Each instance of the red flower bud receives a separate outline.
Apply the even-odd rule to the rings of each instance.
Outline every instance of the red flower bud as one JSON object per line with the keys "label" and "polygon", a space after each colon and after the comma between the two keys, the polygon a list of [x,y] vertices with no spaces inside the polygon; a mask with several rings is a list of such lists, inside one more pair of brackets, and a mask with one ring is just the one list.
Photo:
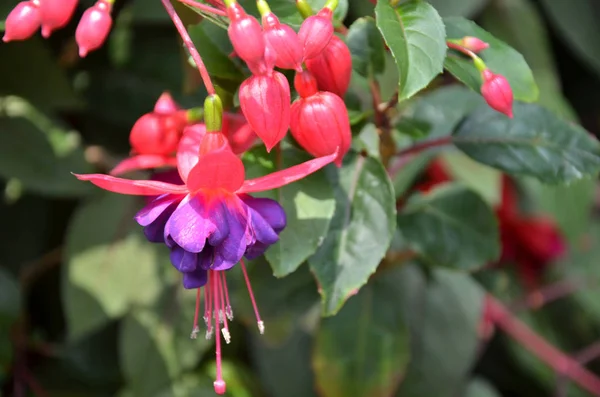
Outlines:
{"label": "red flower bud", "polygon": [[345,104],[341,98],[329,92],[316,92],[304,98],[303,93],[311,93],[313,85],[311,81],[310,72],[305,71],[300,74],[309,76],[295,76],[295,86],[301,97],[292,104],[290,124],[291,134],[296,140],[307,152],[316,157],[320,157],[334,153],[339,149],[339,155],[335,161],[336,165],[341,166],[343,157],[350,148],[351,140],[351,133],[349,119]]}
{"label": "red flower bud", "polygon": [[301,70],[303,54],[303,49],[297,34],[292,28],[287,25],[280,23],[278,18],[271,12],[262,17],[264,32],[263,34],[266,41],[274,51],[276,56],[275,65],[283,69],[292,69]]}
{"label": "red flower bud", "polygon": [[302,24],[298,33],[298,36],[303,47],[304,55],[304,60],[312,58],[320,54],[325,48],[327,46],[333,35],[332,12],[329,8],[323,8],[318,14],[308,17]]}
{"label": "red flower bud", "polygon": [[235,154],[239,154],[243,153],[253,146],[254,143],[258,138],[250,125],[246,120],[243,115],[239,114],[224,113],[223,118],[223,124],[222,129],[223,133],[228,139],[231,149]]}
{"label": "red flower bud", "polygon": [[168,92],[164,92],[159,98],[156,103],[154,109],[154,113],[167,114],[171,114],[176,112],[181,109]]}
{"label": "red flower bud", "polygon": [[477,53],[489,48],[489,44],[476,37],[470,36],[465,36],[461,41],[461,45],[465,48],[475,53]]}
{"label": "red flower bud", "polygon": [[230,40],[237,55],[246,62],[259,62],[264,56],[265,46],[262,29],[259,22],[252,16],[247,15],[239,3],[234,3],[227,8],[227,13],[231,21],[228,29],[228,33]]}
{"label": "red flower bud", "polygon": [[512,105],[513,101],[513,94],[509,83],[505,77],[501,75],[492,73],[489,69],[485,69],[482,73],[483,81],[484,79],[481,89],[481,93],[484,98],[490,107],[502,113],[506,114],[509,118],[513,117]]}
{"label": "red flower bud", "polygon": [[7,17],[5,23],[5,33],[2,41],[7,42],[15,40],[24,40],[32,36],[40,26],[41,22],[41,13],[37,4],[31,1],[23,1],[18,4],[10,13]]}
{"label": "red flower bud", "polygon": [[341,97],[345,95],[350,83],[352,71],[352,63],[351,54],[346,44],[340,39],[334,35],[322,53],[313,58],[306,60],[306,67],[315,77],[317,81],[319,89],[331,92]]}
{"label": "red flower bud", "polygon": [[79,48],[79,55],[84,58],[89,52],[97,49],[104,43],[110,31],[112,24],[112,19],[110,14],[112,5],[105,0],[99,0],[96,4],[85,11],[77,27],[75,35]]}
{"label": "red flower bud", "polygon": [[290,91],[288,82],[284,75],[276,71],[269,75],[254,75],[244,81],[241,85],[239,91],[239,100],[242,111],[248,122],[252,128],[265,144],[269,152],[284,136],[289,126],[290,118]]}
{"label": "red flower bud", "polygon": [[47,38],[51,35],[52,31],[63,27],[66,25],[72,16],[77,6],[78,0],[40,0],[40,7],[42,22],[42,36]]}

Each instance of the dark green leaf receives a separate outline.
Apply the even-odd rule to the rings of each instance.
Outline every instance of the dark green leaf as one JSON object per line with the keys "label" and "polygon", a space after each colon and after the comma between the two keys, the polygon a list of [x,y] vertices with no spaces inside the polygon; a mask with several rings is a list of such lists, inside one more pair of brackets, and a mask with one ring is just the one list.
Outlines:
{"label": "dark green leaf", "polygon": [[492,210],[476,193],[459,185],[448,185],[437,188],[426,195],[419,194],[412,197],[398,216],[398,226],[402,235],[412,248],[420,254],[430,263],[437,266],[445,266],[465,270],[470,270],[483,266],[489,262],[498,258],[500,254],[500,249],[498,227],[495,216]]}
{"label": "dark green leaf", "polygon": [[[421,153],[407,162],[402,158],[396,159],[397,163],[392,163],[390,170],[394,170],[390,175],[394,188],[396,198],[398,198],[405,194],[412,185],[415,179],[431,161],[433,156],[431,153]],[[398,171],[394,171],[396,167],[399,167]]]}
{"label": "dark green leaf", "polygon": [[506,116],[486,107],[477,110],[460,125],[453,138],[456,146],[475,160],[513,174],[532,176],[544,182],[551,183],[566,182],[594,175],[600,168],[600,146],[597,140],[580,127],[557,118],[553,113],[536,105],[515,103],[514,108],[514,118],[509,120]]}
{"label": "dark green leaf", "polygon": [[352,55],[352,65],[354,70],[366,78],[383,72],[385,65],[385,52],[384,43],[373,18],[367,17],[356,20],[349,28],[346,41]]}
{"label": "dark green leaf", "polygon": [[567,2],[551,0],[542,0],[541,2],[550,20],[556,27],[567,43],[570,50],[574,50],[579,57],[589,65],[593,67],[596,72],[600,75],[600,53],[597,51],[600,46],[600,27],[597,22],[597,3],[593,0],[572,0]]}
{"label": "dark green leaf", "polygon": [[316,338],[316,343],[313,354],[313,365],[316,376],[317,387],[322,397],[379,397],[390,396],[398,386],[409,360],[409,345],[408,330],[400,303],[403,296],[398,287],[402,284],[401,273],[389,271],[378,275],[349,300],[336,316],[322,319]]}
{"label": "dark green leaf", "polygon": [[403,381],[396,397],[453,397],[457,395],[475,360],[478,343],[478,329],[483,305],[484,291],[467,275],[437,268],[426,281],[420,271],[411,265],[401,270],[404,281],[402,288],[408,289],[409,298],[405,299],[410,331],[411,351],[411,359]]}
{"label": "dark green leaf", "polygon": [[572,120],[576,117],[573,110],[564,97],[562,93],[560,78],[554,59],[548,32],[541,14],[537,6],[528,0],[506,0],[502,2],[491,2],[490,7],[487,7],[483,16],[483,26],[492,34],[512,46],[523,55],[531,68],[539,89],[539,103],[563,116]]}
{"label": "dark green leaf", "polygon": [[203,21],[188,28],[189,33],[201,56],[209,73],[213,76],[219,77],[228,80],[239,82],[243,81],[244,76],[241,70],[229,56],[232,50],[226,31],[218,27],[209,21]]}
{"label": "dark green leaf", "polygon": [[[300,264],[315,252],[325,237],[335,208],[335,201],[333,192],[323,172],[318,172],[266,195],[277,200],[284,207],[287,217],[287,226],[281,234],[279,242],[268,249],[266,253],[266,257],[277,277],[282,277],[296,270]],[[265,150],[261,147],[247,154],[245,158],[247,166],[252,168],[246,171],[253,177],[266,174],[276,171]],[[310,159],[305,153],[293,148],[282,150],[282,168],[287,168]]]}
{"label": "dark green leaf", "polygon": [[387,0],[379,0],[375,9],[377,25],[395,59],[399,74],[399,95],[400,101],[409,98],[428,85],[431,80],[442,71],[446,48],[444,24],[433,7],[424,1],[420,0],[411,0],[400,4],[397,8],[393,8]]}
{"label": "dark green leaf", "polygon": [[83,150],[76,146],[64,151],[59,147],[69,136],[57,136],[57,145],[52,145],[52,136],[42,131],[30,120],[20,117],[1,117],[0,122],[0,176],[6,179],[14,178],[19,180],[26,189],[53,196],[79,196],[89,193],[91,189],[71,175],[71,172],[85,173],[90,170],[90,165],[85,161]]}
{"label": "dark green leaf", "polygon": [[487,0],[428,0],[436,9],[442,17],[451,16],[456,16],[469,17],[474,15],[485,7],[489,1]]}
{"label": "dark green leaf", "polygon": [[211,341],[206,340],[202,331],[196,340],[190,339],[195,308],[196,290],[184,290],[179,284],[163,290],[161,302],[149,308],[139,307],[129,313],[125,318],[120,331],[120,349],[121,364],[128,387],[136,395],[152,396],[157,395],[159,391],[172,387],[171,383],[180,376],[183,371],[190,369],[197,365],[204,352],[212,345]]}
{"label": "dark green leaf", "polygon": [[325,315],[335,314],[351,294],[366,283],[369,276],[374,272],[389,246],[395,226],[395,200],[393,188],[383,165],[378,160],[351,152],[345,156],[343,167],[339,171],[329,167],[330,182],[334,185],[336,197],[336,210],[327,236],[315,255],[309,258],[309,264],[319,283],[322,299],[322,308]]}
{"label": "dark green leaf", "polygon": [[[451,39],[460,39],[465,36],[475,36],[488,43],[490,47],[479,54],[485,62],[489,69],[496,73],[504,75],[510,83],[515,99],[528,102],[533,102],[537,100],[539,95],[538,89],[530,69],[522,55],[509,46],[481,28],[473,22],[462,18],[452,17],[443,19],[446,25],[447,37]],[[481,80],[480,75],[470,59],[453,52],[449,52],[444,65],[446,69],[461,81],[476,92],[480,92]]]}
{"label": "dark green leaf", "polygon": [[481,378],[474,378],[468,384],[463,397],[500,397],[500,395],[493,387],[490,383],[485,380]]}
{"label": "dark green leaf", "polygon": [[141,229],[132,218],[142,205],[138,199],[108,192],[99,195],[79,208],[71,222],[66,238],[66,262],[63,268],[63,296],[64,308],[71,338],[77,338],[126,313],[133,304],[151,305],[156,301],[165,282],[174,273],[168,263],[166,247],[152,245],[145,240]]}

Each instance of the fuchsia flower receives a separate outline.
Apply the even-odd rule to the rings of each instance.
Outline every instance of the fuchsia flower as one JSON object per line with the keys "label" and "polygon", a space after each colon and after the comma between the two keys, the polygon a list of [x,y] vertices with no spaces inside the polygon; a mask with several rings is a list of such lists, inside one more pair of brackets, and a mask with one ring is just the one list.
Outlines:
{"label": "fuchsia flower", "polygon": [[108,36],[112,25],[111,9],[113,0],[99,0],[94,5],[85,11],[77,27],[75,35],[79,48],[79,55],[83,58],[91,51],[98,49],[104,42]]}
{"label": "fuchsia flower", "polygon": [[315,15],[309,16],[302,24],[298,33],[298,37],[303,47],[304,55],[305,60],[315,57],[321,53],[329,43],[333,35],[334,30],[332,22],[333,13],[331,9],[324,7]]}
{"label": "fuchsia flower", "polygon": [[99,187],[116,193],[158,197],[138,212],[135,219],[141,225],[148,240],[166,245],[171,250],[170,259],[173,265],[183,276],[183,286],[188,289],[198,289],[195,320],[192,335],[194,339],[199,332],[198,319],[200,288],[204,286],[204,319],[207,328],[206,335],[209,339],[213,333],[213,317],[216,329],[217,378],[214,384],[216,393],[223,394],[226,390],[221,371],[221,348],[220,333],[228,343],[230,339],[227,321],[233,319],[225,278],[225,271],[240,263],[256,314],[259,331],[264,333],[264,325],[259,316],[242,257],[251,259],[263,254],[268,247],[278,241],[278,235],[286,227],[286,217],[283,209],[278,202],[265,198],[254,198],[248,194],[277,188],[298,180],[318,170],[337,158],[337,152],[256,179],[246,180],[243,163],[228,147],[224,136],[219,132],[207,132],[200,140],[197,134],[184,135],[180,143],[177,154],[177,168],[184,185],[177,185],[159,181],[129,180],[101,174],[75,175],[78,179],[91,182]]}
{"label": "fuchsia flower", "polygon": [[283,69],[291,69],[302,70],[303,49],[297,34],[292,28],[285,24],[281,24],[278,18],[272,12],[268,12],[262,18],[264,33],[263,33],[265,40],[272,48],[276,55],[275,65]]}
{"label": "fuchsia flower", "polygon": [[476,37],[470,36],[464,36],[460,41],[460,45],[469,50],[475,53],[478,53],[488,48],[489,48],[489,43],[485,42],[480,39]]}
{"label": "fuchsia flower", "polygon": [[306,67],[312,73],[316,80],[320,90],[331,92],[343,98],[349,86],[352,73],[352,64],[351,53],[344,41],[334,35],[325,48],[320,54],[312,58],[306,60]]}
{"label": "fuchsia flower", "polygon": [[231,42],[236,53],[240,58],[249,63],[258,62],[263,58],[265,50],[265,44],[261,27],[259,22],[252,16],[248,15],[238,3],[234,2],[227,7],[227,14],[231,22],[228,28],[228,34]]}
{"label": "fuchsia flower", "polygon": [[514,117],[512,108],[513,100],[513,93],[509,83],[503,75],[493,73],[488,69],[482,70],[483,83],[481,87],[481,94],[490,107],[499,112],[506,114],[510,118]]}
{"label": "fuchsia flower", "polygon": [[46,38],[50,37],[52,31],[59,29],[65,26],[71,18],[77,6],[78,0],[40,0],[40,8],[42,19],[42,36]]}
{"label": "fuchsia flower", "polygon": [[2,41],[7,42],[15,40],[24,40],[32,36],[40,26],[41,22],[41,14],[38,0],[32,1],[22,1],[10,12],[5,21],[5,33]]}

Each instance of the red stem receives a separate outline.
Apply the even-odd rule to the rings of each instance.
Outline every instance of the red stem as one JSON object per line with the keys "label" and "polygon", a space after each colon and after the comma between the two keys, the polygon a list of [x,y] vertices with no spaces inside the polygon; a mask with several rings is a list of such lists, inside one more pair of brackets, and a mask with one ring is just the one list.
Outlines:
{"label": "red stem", "polygon": [[200,55],[194,45],[186,29],[169,0],[161,0],[167,12],[172,20],[191,56],[196,64],[204,84],[209,95],[215,95],[215,90],[207,70]]}
{"label": "red stem", "polygon": [[[403,157],[419,153],[430,148],[448,145],[452,143],[452,137],[446,136],[419,143],[404,149],[396,153],[396,156]],[[395,174],[407,163],[404,161],[398,161],[389,168],[388,172],[391,177],[395,176]]]}
{"label": "red stem", "polygon": [[574,359],[566,355],[537,334],[526,325],[518,319],[496,299],[488,295],[486,304],[489,311],[489,316],[496,325],[520,344],[541,360],[554,369],[557,373],[562,374],[567,377],[594,396],[600,396],[600,379],[595,375],[583,367]]}
{"label": "red stem", "polygon": [[475,53],[471,51],[464,47],[450,41],[445,42],[449,48],[456,50],[474,59],[477,57]]}
{"label": "red stem", "polygon": [[225,11],[212,7],[196,1],[192,0],[178,0],[179,2],[201,10],[209,13],[221,16],[225,16],[227,15]]}

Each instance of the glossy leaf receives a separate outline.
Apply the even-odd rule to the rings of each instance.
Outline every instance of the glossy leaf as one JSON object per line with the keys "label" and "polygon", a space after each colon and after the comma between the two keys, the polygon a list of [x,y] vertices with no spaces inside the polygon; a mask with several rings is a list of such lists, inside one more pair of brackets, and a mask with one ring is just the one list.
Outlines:
{"label": "glossy leaf", "polygon": [[391,395],[399,385],[409,360],[409,337],[401,303],[402,297],[399,287],[402,283],[401,274],[395,271],[388,271],[378,275],[349,300],[336,316],[322,319],[317,335],[313,355],[313,365],[316,376],[317,387],[322,397],[360,397],[365,396],[382,397]]}
{"label": "glossy leaf", "polygon": [[[287,214],[287,226],[281,234],[279,242],[269,248],[266,253],[266,257],[272,267],[274,275],[278,277],[283,277],[296,270],[300,264],[316,251],[326,235],[334,213],[335,205],[333,190],[323,172],[317,172],[307,177],[273,191],[268,196],[279,201]],[[253,177],[270,174],[275,171],[274,164],[270,163],[265,150],[262,148],[254,150],[245,156],[247,166]],[[307,155],[296,149],[289,148],[282,152],[282,167],[287,168],[310,159]]]}
{"label": "glossy leaf", "polygon": [[[79,147],[74,147],[63,152],[52,144],[52,136],[43,131],[31,121],[24,117],[0,117],[0,176],[5,179],[15,178],[21,183],[25,189],[52,196],[81,196],[91,192],[90,186],[76,180],[69,172],[75,171],[84,172],[90,169],[90,165],[85,161],[83,150]],[[64,142],[73,139],[66,136],[56,137]]]}
{"label": "glossy leaf", "polygon": [[349,152],[344,159],[343,167],[339,171],[330,168],[328,176],[335,189],[336,205],[335,214],[326,237],[314,256],[309,258],[309,263],[320,287],[323,315],[334,315],[353,292],[365,284],[370,275],[374,272],[389,246],[395,226],[395,199],[392,185],[383,166],[378,160]]}
{"label": "glossy leaf", "polygon": [[[499,40],[473,22],[457,17],[444,18],[448,39],[460,39],[465,36],[474,36],[488,43],[490,47],[479,54],[485,62],[489,69],[495,73],[505,76],[509,82],[516,100],[531,102],[538,100],[539,92],[532,73],[523,56],[505,43]],[[480,92],[481,80],[480,74],[474,66],[471,60],[454,52],[449,52],[445,62],[444,67],[458,79],[476,92]]]}
{"label": "glossy leaf", "polygon": [[448,185],[439,187],[424,195],[418,194],[410,199],[398,216],[398,226],[402,236],[414,250],[418,253],[431,265],[451,267],[457,269],[470,270],[483,266],[499,257],[500,249],[498,226],[492,209],[475,193],[459,185]]}
{"label": "glossy leaf", "polygon": [[410,330],[411,360],[396,396],[427,397],[450,397],[457,396],[475,361],[478,343],[478,329],[483,306],[484,291],[468,275],[441,269],[435,269],[428,281],[419,270],[412,266],[406,266],[403,270],[404,288],[411,288],[406,292],[410,296],[405,300],[410,306],[406,307]]}
{"label": "glossy leaf", "polygon": [[444,24],[434,8],[426,2],[421,0],[411,0],[400,4],[397,8],[393,8],[387,0],[379,0],[375,10],[377,25],[395,59],[399,74],[399,96],[400,100],[409,98],[428,85],[431,80],[442,71],[446,48]]}
{"label": "glossy leaf", "polygon": [[[66,239],[66,262],[63,268],[63,305],[71,339],[75,339],[88,333],[123,315],[135,304],[151,304],[156,301],[163,286],[162,269],[171,271],[167,256],[168,251],[161,247],[152,245],[145,240],[141,229],[132,219],[142,203],[137,199],[107,192],[100,194],[77,210],[70,224]],[[156,254],[159,248],[163,249],[162,255]]]}
{"label": "glossy leaf", "polygon": [[385,52],[384,43],[373,18],[365,17],[357,20],[351,25],[348,31],[346,41],[352,55],[352,66],[354,70],[362,76],[367,77],[382,73],[385,66]]}
{"label": "glossy leaf", "polygon": [[121,327],[119,337],[119,348],[122,368],[128,388],[136,395],[158,395],[158,391],[164,391],[172,387],[172,383],[186,370],[191,369],[197,365],[203,354],[211,345],[211,341],[206,340],[202,332],[196,340],[190,339],[190,335],[195,308],[196,290],[183,290],[178,284],[164,290],[159,303],[150,307],[137,307],[126,316]]}
{"label": "glossy leaf", "polygon": [[600,74],[600,55],[597,50],[600,45],[600,28],[597,23],[597,5],[594,0],[573,0],[569,2],[565,2],[549,0],[542,0],[541,3],[551,22],[555,26],[570,50],[575,52],[582,60],[592,67],[597,74]]}
{"label": "glossy leaf", "polygon": [[486,107],[477,110],[460,125],[453,138],[455,145],[475,160],[512,174],[532,176],[546,183],[567,182],[595,175],[600,168],[600,144],[582,128],[574,124],[559,119],[547,110],[535,105],[517,103],[514,107],[515,118],[511,119]]}

